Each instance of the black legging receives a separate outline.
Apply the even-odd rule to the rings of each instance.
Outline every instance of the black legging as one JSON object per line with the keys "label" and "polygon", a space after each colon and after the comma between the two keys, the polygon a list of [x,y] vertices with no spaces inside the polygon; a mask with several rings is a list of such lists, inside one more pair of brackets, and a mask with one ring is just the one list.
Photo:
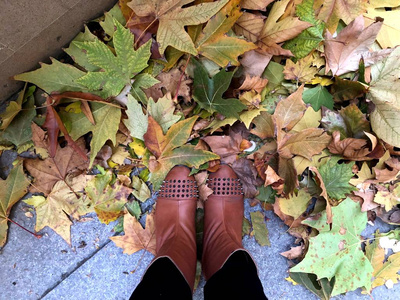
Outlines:
{"label": "black legging", "polygon": [[[213,275],[207,282],[204,289],[204,300],[225,299],[233,300],[240,299],[264,300],[268,298],[264,294],[262,285],[257,273],[257,269],[249,255],[244,251],[237,251],[229,258],[222,268]],[[160,258],[152,264],[133,293],[130,299],[137,300],[170,299],[179,300],[185,300],[192,299],[192,294],[189,286],[183,276],[169,258]]]}

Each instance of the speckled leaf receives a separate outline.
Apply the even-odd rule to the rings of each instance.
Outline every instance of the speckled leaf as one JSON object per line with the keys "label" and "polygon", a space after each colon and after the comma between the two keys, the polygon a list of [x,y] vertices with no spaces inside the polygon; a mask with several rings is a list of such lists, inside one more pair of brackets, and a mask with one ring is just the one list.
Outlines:
{"label": "speckled leaf", "polygon": [[262,246],[270,246],[269,235],[269,233],[264,220],[264,215],[259,211],[255,211],[257,212],[250,212],[252,225],[256,241]]}
{"label": "speckled leaf", "polygon": [[303,261],[290,270],[294,272],[312,273],[317,275],[318,279],[325,278],[331,279],[335,276],[335,284],[332,292],[332,296],[354,290],[360,287],[365,287],[368,291],[371,286],[371,280],[373,269],[370,262],[364,254],[361,248],[361,241],[359,235],[364,229],[367,222],[367,214],[360,211],[360,205],[347,197],[342,203],[332,209],[333,216],[332,229],[330,229],[327,220],[326,212],[323,212],[321,216],[318,220],[306,220],[301,223],[311,226],[320,232],[317,236],[310,239],[310,244],[309,249]]}

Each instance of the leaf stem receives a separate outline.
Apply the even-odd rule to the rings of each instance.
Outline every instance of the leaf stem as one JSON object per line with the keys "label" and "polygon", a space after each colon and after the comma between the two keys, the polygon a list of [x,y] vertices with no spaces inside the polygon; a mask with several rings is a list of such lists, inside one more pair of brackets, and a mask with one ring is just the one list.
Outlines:
{"label": "leaf stem", "polygon": [[156,17],[143,31],[140,35],[135,42],[134,47],[136,50],[137,46],[138,42],[139,42],[149,28],[154,24],[156,20],[158,20]]}
{"label": "leaf stem", "polygon": [[27,229],[21,225],[11,219],[7,217],[6,218],[7,220],[20,227],[21,228],[34,236],[39,239],[43,237],[42,236],[35,233]]}

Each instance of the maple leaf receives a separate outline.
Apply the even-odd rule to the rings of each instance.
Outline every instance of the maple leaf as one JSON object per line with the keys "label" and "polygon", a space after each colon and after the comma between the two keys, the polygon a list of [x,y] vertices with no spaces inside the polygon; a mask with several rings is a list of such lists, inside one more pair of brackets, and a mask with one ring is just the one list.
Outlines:
{"label": "maple leaf", "polygon": [[321,21],[316,19],[315,13],[313,8],[314,0],[305,0],[300,4],[296,6],[296,14],[301,21],[307,22],[313,25],[301,32],[298,36],[284,44],[284,48],[290,50],[297,59],[305,57],[313,50],[317,48],[320,42],[324,40],[323,33],[325,26]]}
{"label": "maple leaf", "polygon": [[375,104],[375,109],[370,115],[372,129],[376,134],[377,136],[393,146],[400,147],[400,124],[398,116],[400,112],[400,96],[398,92],[400,88],[400,47],[396,47],[393,51],[387,58],[373,66],[371,70],[372,74],[372,80],[369,88],[367,97]]}
{"label": "maple leaf", "polygon": [[[323,182],[324,188],[326,192],[329,197],[339,200],[345,198],[346,194],[356,189],[349,184],[349,180],[353,177],[352,168],[354,164],[348,163],[350,164],[341,163],[343,164],[338,164],[338,161],[342,158],[338,157],[332,157],[329,161],[317,168]],[[328,200],[325,195],[326,200]]]}
{"label": "maple leaf", "polygon": [[38,232],[47,226],[54,230],[59,235],[71,246],[71,235],[70,228],[72,223],[69,217],[76,219],[90,212],[90,203],[79,195],[87,183],[88,177],[84,175],[81,175],[73,178],[68,178],[64,181],[58,181],[54,186],[51,192],[46,198],[42,196],[35,196],[23,201],[26,203],[35,207],[36,215],[36,220],[35,231]]}
{"label": "maple leaf", "polygon": [[332,295],[333,296],[363,287],[369,290],[371,283],[371,279],[373,268],[361,249],[359,234],[364,230],[367,220],[367,214],[360,211],[360,206],[349,198],[347,198],[337,206],[332,208],[333,215],[332,228],[326,223],[327,219],[327,215],[324,211],[318,220],[306,220],[301,222],[318,230],[319,234],[315,237],[310,238],[310,245],[307,253],[303,261],[291,269],[291,272],[299,272],[316,274],[318,278],[327,278],[329,280],[335,277],[335,284],[333,288]]}
{"label": "maple leaf", "polygon": [[373,43],[382,25],[381,20],[371,25],[364,29],[364,20],[362,16],[359,16],[347,26],[334,38],[327,30],[324,43],[325,44],[326,68],[325,72],[326,74],[331,70],[334,75],[341,75],[351,71],[358,70],[360,59],[363,58],[366,66],[371,65],[377,61],[382,59],[393,50],[389,49],[373,52],[369,52],[369,48]]}
{"label": "maple leaf", "polygon": [[15,116],[9,124],[5,130],[0,133],[0,141],[7,141],[12,143],[18,147],[30,141],[32,137],[32,132],[30,126],[34,117],[36,116],[36,111],[34,106],[35,100],[32,95],[21,108],[27,112],[23,113],[20,113]]}
{"label": "maple leaf", "polygon": [[[56,182],[64,180],[68,174],[76,170],[79,171],[85,170],[88,166],[87,161],[82,158],[71,146],[67,146],[63,148],[59,147],[54,158],[49,157],[44,160],[36,159],[28,159],[24,160],[24,166],[26,169],[35,179],[34,183],[30,189],[31,192],[41,192],[46,195],[49,194]],[[84,141],[79,139],[78,144],[82,145]]]}
{"label": "maple leaf", "polygon": [[239,29],[235,31],[239,34],[243,33],[249,40],[254,42],[265,52],[274,55],[279,55],[292,56],[292,53],[288,50],[283,49],[279,44],[289,40],[297,36],[305,29],[312,26],[309,22],[300,21],[297,17],[289,16],[281,18],[285,11],[290,1],[291,0],[283,0],[275,3],[272,8],[263,26],[262,23],[262,18],[256,16],[251,14],[245,14],[240,18],[236,24]]}
{"label": "maple leaf", "polygon": [[20,164],[12,169],[6,180],[0,180],[0,188],[1,192],[0,199],[0,248],[4,246],[6,242],[7,237],[8,223],[8,217],[10,213],[12,206],[18,202],[26,193],[28,187],[30,183],[26,177],[23,171],[22,165]]}
{"label": "maple leaf", "polygon": [[310,55],[306,57],[299,60],[295,63],[289,59],[285,61],[286,63],[284,70],[285,79],[289,80],[293,80],[304,83],[311,81],[319,70],[313,64],[313,57]]}
{"label": "maple leaf", "polygon": [[156,253],[156,240],[155,231],[154,212],[147,215],[145,229],[143,229],[141,225],[136,218],[132,216],[128,213],[125,214],[124,219],[124,236],[114,236],[110,238],[116,245],[124,250],[123,253],[130,255],[134,253],[143,249],[155,255]]}
{"label": "maple leaf", "polygon": [[90,104],[93,116],[95,121],[95,125],[92,124],[83,113],[75,114],[77,113],[59,113],[65,124],[68,124],[69,133],[73,140],[75,140],[87,133],[92,132],[93,136],[90,145],[91,151],[89,168],[91,167],[96,156],[107,140],[111,140],[114,145],[116,144],[116,135],[119,125],[121,116],[121,112],[120,108],[106,104],[94,102]]}
{"label": "maple leaf", "polygon": [[361,15],[365,10],[365,5],[367,1],[365,0],[316,0],[316,4],[322,9],[319,10],[318,19],[319,19],[325,22],[330,32],[335,32],[339,22],[339,20],[343,20],[347,25],[351,22],[357,17]]}
{"label": "maple leaf", "polygon": [[297,194],[292,195],[288,199],[284,198],[280,198],[279,203],[280,210],[285,214],[291,216],[295,219],[296,219],[300,216],[305,212],[312,197],[312,196],[303,189],[300,189]]}
{"label": "maple leaf", "polygon": [[116,30],[113,36],[113,42],[116,54],[115,56],[108,46],[98,39],[92,42],[73,42],[73,44],[87,53],[87,58],[90,63],[102,69],[98,72],[89,72],[75,81],[93,91],[99,91],[103,98],[118,95],[125,86],[131,84],[131,78],[148,66],[147,62],[151,55],[150,50],[151,42],[147,43],[135,51],[133,47],[133,36],[128,29],[125,29],[118,21],[114,20],[114,24]]}
{"label": "maple leaf", "polygon": [[[400,2],[396,0],[394,1],[380,1],[373,0],[367,2],[367,11],[364,15],[364,18],[367,25],[369,25],[375,22],[376,18],[383,18],[383,24],[381,29],[377,37],[377,41],[382,48],[394,48],[400,44],[400,29],[398,26],[398,21],[400,17]],[[387,8],[392,8],[389,10],[385,9]]]}
{"label": "maple leaf", "polygon": [[147,109],[149,113],[153,118],[162,128],[165,135],[169,128],[179,120],[180,120],[181,116],[174,114],[175,108],[175,104],[168,92],[164,97],[160,98],[155,102],[151,99],[149,99],[148,105]]}
{"label": "maple leaf", "polygon": [[92,204],[94,210],[98,216],[100,221],[107,224],[115,220],[123,214],[123,209],[129,195],[132,191],[132,189],[126,187],[119,182],[117,182],[111,186],[111,182],[113,179],[113,175],[111,171],[107,171],[99,174],[86,185],[85,190]]}
{"label": "maple leaf", "polygon": [[163,54],[167,46],[171,46],[183,52],[189,53],[193,55],[197,55],[197,51],[190,37],[183,27],[190,25],[196,25],[204,23],[217,13],[229,0],[222,0],[211,3],[203,3],[188,7],[182,8],[183,5],[187,5],[195,0],[179,0],[171,1],[153,0],[149,1],[141,0],[133,0],[127,4],[139,17],[144,17],[151,16],[153,20],[152,23],[158,20],[157,40],[160,45],[160,53]]}
{"label": "maple leaf", "polygon": [[264,246],[270,246],[269,236],[268,238],[269,233],[264,220],[264,215],[259,211],[255,211],[257,212],[250,212],[251,220],[254,234],[255,238],[259,245]]}
{"label": "maple leaf", "polygon": [[400,194],[400,185],[396,184],[395,186],[390,188],[391,189],[386,189],[378,188],[378,190],[373,200],[376,203],[380,204],[385,207],[385,211],[389,211],[394,207],[395,207],[399,204]]}
{"label": "maple leaf", "polygon": [[195,67],[194,72],[193,97],[200,107],[212,113],[217,112],[227,117],[232,117],[239,118],[239,113],[247,107],[237,99],[229,98],[231,99],[223,99],[222,95],[228,88],[235,72],[227,72],[223,69],[211,78],[209,76],[206,69],[201,63],[194,59],[191,60]]}
{"label": "maple leaf", "polygon": [[307,128],[295,134],[286,134],[282,140],[278,141],[278,151],[280,156],[284,158],[290,158],[295,155],[299,155],[311,160],[312,156],[321,153],[322,150],[326,148],[331,140],[331,137],[325,133],[323,129],[315,128]]}
{"label": "maple leaf", "polygon": [[197,149],[191,145],[184,145],[187,141],[189,137],[197,116],[192,117],[174,124],[167,132],[166,135],[163,134],[161,126],[149,115],[148,121],[149,123],[147,131],[144,137],[145,146],[156,156],[150,158],[149,164],[149,168],[151,172],[151,181],[154,185],[154,189],[158,190],[163,180],[171,169],[177,164],[198,168],[207,161],[219,159],[219,156],[213,153],[199,149]]}
{"label": "maple leaf", "polygon": [[49,94],[53,92],[78,91],[84,90],[84,86],[83,86],[76,81],[86,73],[68,64],[64,64],[52,58],[51,59],[52,64],[41,64],[41,68],[34,71],[24,73],[14,76],[13,79],[32,83],[36,85],[45,91]]}
{"label": "maple leaf", "polygon": [[198,52],[202,55],[210,59],[222,67],[224,67],[230,64],[235,66],[239,64],[237,57],[247,51],[257,48],[257,46],[252,43],[245,40],[230,36],[225,35],[230,30],[237,20],[242,14],[239,6],[240,0],[234,0],[228,2],[216,15],[212,17],[199,35],[195,43]]}
{"label": "maple leaf", "polygon": [[280,101],[277,106],[273,115],[275,120],[276,126],[278,130],[285,128],[288,130],[292,129],[296,124],[302,117],[306,108],[306,107],[302,99],[303,89],[304,91],[304,84],[298,88],[296,92],[292,93],[289,97]]}

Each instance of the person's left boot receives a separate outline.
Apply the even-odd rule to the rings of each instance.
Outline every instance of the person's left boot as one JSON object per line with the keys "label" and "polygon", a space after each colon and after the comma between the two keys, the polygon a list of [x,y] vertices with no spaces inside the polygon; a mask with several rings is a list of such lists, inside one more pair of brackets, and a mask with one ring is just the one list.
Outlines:
{"label": "person's left boot", "polygon": [[158,196],[155,213],[156,239],[156,256],[153,263],[160,258],[165,257],[169,258],[185,278],[192,291],[194,286],[197,259],[196,254],[196,242],[195,219],[197,204],[198,191],[196,182],[193,176],[189,176],[190,169],[184,166],[176,166],[167,175],[163,183]]}

